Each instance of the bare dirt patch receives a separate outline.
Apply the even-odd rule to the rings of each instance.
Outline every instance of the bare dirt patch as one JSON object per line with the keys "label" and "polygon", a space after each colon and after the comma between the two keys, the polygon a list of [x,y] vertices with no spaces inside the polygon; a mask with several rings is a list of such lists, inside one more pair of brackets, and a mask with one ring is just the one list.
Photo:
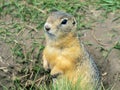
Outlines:
{"label": "bare dirt patch", "polygon": [[87,30],[82,37],[82,39],[86,45],[87,48],[90,54],[93,55],[94,58],[97,65],[98,65],[99,71],[100,71],[102,80],[105,87],[111,90],[119,90],[120,82],[120,50],[115,49],[113,48],[115,45],[120,39],[120,20],[118,20],[114,22],[113,20],[114,20],[116,16],[114,15],[117,15],[112,13],[110,14],[109,14],[107,19],[105,19],[101,17],[97,17],[97,22],[94,23],[94,28],[93,26],[91,30]]}
{"label": "bare dirt patch", "polygon": [[[100,16],[99,12],[91,11],[92,12],[93,12],[92,17],[94,17],[95,21],[92,25],[91,29],[87,30],[83,30],[84,34],[81,38],[89,52],[94,58],[100,72],[104,87],[108,89],[109,88],[113,88],[110,90],[119,90],[120,82],[120,50],[115,49],[113,48],[116,43],[116,42],[120,40],[120,19],[113,22],[114,18],[115,20],[116,14],[109,14],[107,19],[104,19],[106,18]],[[2,90],[4,86],[7,88],[11,88],[14,83],[16,76],[25,77],[22,72],[26,72],[26,76],[27,75],[30,77],[25,81],[30,81],[34,80],[32,78],[36,75],[33,75],[35,70],[37,70],[36,67],[37,68],[42,67],[41,60],[42,53],[42,49],[41,45],[44,45],[44,36],[43,31],[39,31],[37,32],[29,27],[21,31],[16,35],[11,35],[10,37],[6,37],[12,39],[12,44],[8,43],[6,43],[1,37],[0,44],[0,90]],[[17,50],[14,50],[14,54],[10,51],[14,49],[12,48],[15,47],[20,48],[20,52],[22,50],[24,59],[19,58],[20,53],[15,52]],[[12,21],[11,17],[7,17],[5,18],[1,18],[1,21],[11,23]],[[38,77],[42,77],[44,74],[43,70],[41,68],[41,73],[40,71]],[[9,30],[10,32],[14,32],[14,29],[11,30],[13,31]],[[6,27],[1,25],[1,27],[7,28]],[[16,54],[17,54],[17,57],[13,55]],[[33,71],[34,66],[36,68]],[[25,82],[24,79],[23,77],[23,82]],[[29,82],[28,83],[24,83],[24,84],[28,84]],[[14,38],[10,38],[12,37],[14,37]]]}

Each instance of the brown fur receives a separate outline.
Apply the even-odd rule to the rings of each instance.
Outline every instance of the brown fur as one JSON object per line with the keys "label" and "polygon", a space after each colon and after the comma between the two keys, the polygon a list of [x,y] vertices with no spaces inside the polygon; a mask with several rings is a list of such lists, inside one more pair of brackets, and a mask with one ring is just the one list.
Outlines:
{"label": "brown fur", "polygon": [[[86,90],[86,85],[90,86],[89,90],[91,90],[94,88],[94,84],[96,83],[93,77],[91,77],[95,74],[96,74],[94,70],[95,70],[91,63],[91,61],[86,57],[86,53],[83,47],[80,43],[79,39],[77,37],[76,32],[75,34],[76,24],[75,25],[71,22],[76,22],[73,16],[62,12],[53,12],[48,18],[45,25],[45,28],[47,24],[50,27],[50,31],[48,31],[52,34],[47,33],[47,31],[45,31],[46,39],[46,46],[43,52],[43,66],[46,70],[50,68],[51,70],[51,75],[55,75],[58,74],[62,75],[62,76],[67,78],[74,83],[78,80],[78,76],[79,78],[80,76],[81,80],[80,84],[83,90]],[[65,18],[67,18],[68,21],[65,27],[63,26],[59,26],[61,25],[61,21]],[[68,29],[67,31],[65,30]]]}

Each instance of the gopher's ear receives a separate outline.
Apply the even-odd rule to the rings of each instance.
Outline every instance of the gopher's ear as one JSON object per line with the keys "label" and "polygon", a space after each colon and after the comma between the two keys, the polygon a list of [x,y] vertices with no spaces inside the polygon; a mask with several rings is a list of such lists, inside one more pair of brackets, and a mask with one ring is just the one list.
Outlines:
{"label": "gopher's ear", "polygon": [[77,25],[76,19],[74,17],[73,20],[72,24],[75,26]]}
{"label": "gopher's ear", "polygon": [[49,11],[49,15],[54,15],[54,13],[58,11],[57,9],[52,9]]}
{"label": "gopher's ear", "polygon": [[51,9],[50,12],[53,13],[59,11],[56,9]]}

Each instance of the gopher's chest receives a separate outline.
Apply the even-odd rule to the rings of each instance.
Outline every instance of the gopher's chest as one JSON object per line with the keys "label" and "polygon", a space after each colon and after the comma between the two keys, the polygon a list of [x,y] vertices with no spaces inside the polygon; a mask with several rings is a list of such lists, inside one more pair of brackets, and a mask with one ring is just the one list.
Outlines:
{"label": "gopher's chest", "polygon": [[57,48],[46,46],[45,51],[44,49],[44,54],[46,58],[46,60],[47,60],[49,64],[53,65],[62,61],[66,59],[68,62],[74,62],[75,63],[78,59],[78,57],[79,59],[81,55],[80,50],[78,47],[62,48],[61,50],[61,48]]}
{"label": "gopher's chest", "polygon": [[46,58],[46,59],[48,62],[49,63],[53,65],[56,63],[56,59],[60,56],[61,56],[62,51],[60,49],[52,48],[54,47],[49,47],[47,46],[44,50],[44,54]]}

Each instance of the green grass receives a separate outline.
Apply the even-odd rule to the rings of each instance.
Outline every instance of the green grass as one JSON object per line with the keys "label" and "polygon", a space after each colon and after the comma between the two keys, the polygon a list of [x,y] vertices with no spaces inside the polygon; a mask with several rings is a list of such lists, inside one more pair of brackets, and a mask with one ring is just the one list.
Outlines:
{"label": "green grass", "polygon": [[[44,36],[41,32],[42,29],[43,31],[43,26],[50,11],[55,9],[56,10],[61,10],[69,13],[75,16],[77,20],[78,24],[78,30],[91,27],[89,22],[84,22],[86,21],[85,16],[90,4],[91,6],[93,1],[97,6],[98,2],[90,0],[87,0],[83,2],[80,2],[80,0],[73,0],[75,1],[67,0],[60,0],[62,1],[54,0],[0,0],[0,41],[7,44],[9,47],[11,51],[12,55],[14,59],[14,62],[21,65],[21,67],[17,69],[17,74],[14,76],[12,78],[14,84],[11,86],[11,90],[16,90],[16,88],[19,90],[23,90],[21,89],[27,90],[28,87],[31,90],[39,89],[42,90],[46,90],[49,88],[44,85],[47,83],[49,84],[49,81],[51,81],[49,74],[43,70],[41,61],[42,53],[42,52],[44,48]],[[103,9],[108,12],[115,11],[116,9],[120,9],[120,1],[118,0],[100,0],[99,5],[100,3],[100,8]],[[61,87],[59,85],[59,84],[53,87],[51,87],[52,89],[50,90],[60,90],[59,87],[62,90],[73,90],[71,85],[72,84],[64,82]],[[116,44],[115,48],[119,49],[119,44]],[[7,87],[3,85],[4,90],[7,90]],[[43,79],[43,78],[46,75],[47,80]],[[45,82],[40,81],[42,78]],[[43,87],[41,85],[42,83]],[[78,87],[73,87],[76,88]]]}
{"label": "green grass", "polygon": [[[0,24],[0,39],[2,42],[7,44],[11,50],[12,56],[14,59],[14,61],[15,63],[20,65],[22,67],[18,67],[17,71],[16,72],[17,74],[13,76],[12,75],[12,79],[13,87],[12,85],[9,89],[15,90],[16,88],[20,90],[23,89],[25,90],[29,88],[31,90],[38,89],[43,90],[43,88],[40,88],[42,84],[45,90],[49,87],[45,87],[45,84],[52,82],[51,81],[49,74],[43,70],[41,61],[42,51],[44,48],[44,34],[41,34],[41,30],[43,30],[43,26],[46,20],[48,13],[52,10],[60,10],[65,11],[70,13],[76,17],[78,22],[78,29],[83,28],[81,27],[86,27],[86,23],[85,22],[81,23],[81,21],[85,19],[84,14],[80,14],[79,11],[79,9],[82,13],[86,12],[86,10],[88,3],[81,2],[78,0],[70,1],[72,0],[67,1],[61,0],[63,1],[51,0],[8,0],[10,1],[4,0],[0,0],[0,19],[1,17]],[[53,89],[51,90],[56,90],[60,87],[58,85],[57,87],[53,87]],[[41,81],[44,76],[46,76],[47,80],[45,79],[42,80],[44,81]],[[7,88],[7,87],[3,85],[4,89],[7,90]],[[66,85],[70,88],[72,87],[70,85]],[[65,83],[65,87],[67,88]],[[40,82],[40,86],[39,84]]]}
{"label": "green grass", "polygon": [[100,7],[98,8],[105,10],[108,14],[110,12],[114,12],[119,9],[120,9],[120,0],[99,0],[98,3],[99,5],[100,3]]}
{"label": "green grass", "polygon": [[[81,79],[77,79],[79,80],[75,83],[77,84],[74,84],[66,79],[65,78],[59,79],[57,79],[59,80],[55,79],[55,82],[48,87],[48,88],[45,86],[42,87],[41,85],[40,90],[83,90],[81,86],[80,85]],[[89,90],[91,88],[87,85],[86,84],[85,90]],[[93,88],[93,90],[94,90],[94,89]]]}
{"label": "green grass", "polygon": [[114,47],[116,49],[120,50],[120,41],[118,41]]}

